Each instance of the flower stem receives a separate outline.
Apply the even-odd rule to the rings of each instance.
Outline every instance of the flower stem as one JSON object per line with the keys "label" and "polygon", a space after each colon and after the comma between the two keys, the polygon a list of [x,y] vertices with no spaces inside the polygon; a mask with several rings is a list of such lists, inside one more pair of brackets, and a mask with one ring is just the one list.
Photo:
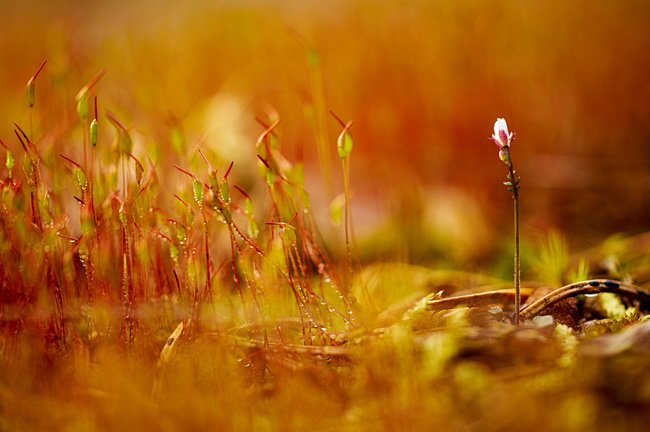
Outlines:
{"label": "flower stem", "polygon": [[508,179],[512,185],[510,190],[513,196],[514,212],[514,234],[515,242],[514,265],[515,306],[515,312],[514,321],[515,325],[519,325],[520,321],[519,315],[521,299],[520,289],[521,285],[520,274],[520,245],[519,222],[519,179],[516,179],[512,163],[510,163]]}
{"label": "flower stem", "polygon": [[520,286],[520,257],[519,224],[519,190],[521,178],[517,177],[510,152],[510,147],[514,137],[514,132],[509,132],[505,118],[498,118],[494,125],[494,132],[491,138],[499,149],[499,159],[507,166],[508,170],[507,180],[504,184],[513,197],[514,211],[514,230],[515,242],[514,265],[515,305],[514,325],[520,325],[520,315],[519,317],[521,299]]}
{"label": "flower stem", "polygon": [[519,205],[518,188],[515,188],[515,192],[513,193],[514,211],[514,228],[515,244],[514,267],[515,300],[515,317],[514,319],[515,325],[519,325],[520,318],[519,315],[521,299],[520,288],[520,250],[519,227]]}
{"label": "flower stem", "polygon": [[346,253],[348,272],[348,283],[352,273],[353,262],[352,257],[352,251],[350,239],[351,220],[350,197],[349,183],[350,171],[350,160],[348,154],[342,161],[344,185],[345,207],[345,214],[344,221]]}

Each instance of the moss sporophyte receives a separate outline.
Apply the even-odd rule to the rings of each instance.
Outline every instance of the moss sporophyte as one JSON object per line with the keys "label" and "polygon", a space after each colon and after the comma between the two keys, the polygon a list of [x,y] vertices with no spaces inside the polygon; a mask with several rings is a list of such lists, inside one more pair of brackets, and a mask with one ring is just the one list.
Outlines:
{"label": "moss sporophyte", "polygon": [[514,267],[515,307],[515,312],[514,319],[515,325],[519,325],[519,314],[521,301],[520,286],[520,252],[519,229],[519,193],[521,178],[516,175],[510,150],[514,137],[514,133],[509,131],[505,118],[498,118],[494,124],[494,132],[491,138],[499,149],[499,158],[508,168],[507,180],[504,184],[512,195],[514,206],[514,230],[515,244]]}

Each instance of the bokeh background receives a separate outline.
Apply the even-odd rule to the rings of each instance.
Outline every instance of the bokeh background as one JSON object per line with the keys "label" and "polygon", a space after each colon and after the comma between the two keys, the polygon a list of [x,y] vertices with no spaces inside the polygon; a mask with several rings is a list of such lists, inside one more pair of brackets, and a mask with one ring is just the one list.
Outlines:
{"label": "bokeh background", "polygon": [[[221,168],[234,159],[236,180],[254,191],[256,138],[263,130],[256,117],[268,122],[280,117],[278,133],[284,155],[292,162],[303,162],[309,191],[327,226],[328,203],[342,191],[341,171],[334,147],[340,126],[327,111],[332,110],[344,120],[353,120],[352,186],[355,227],[368,257],[396,254],[414,260],[432,250],[460,261],[479,261],[508,242],[511,231],[511,198],[501,183],[507,173],[489,139],[495,118],[504,116],[516,134],[512,157],[522,177],[522,236],[529,242],[552,227],[561,230],[575,247],[589,247],[618,232],[631,234],[647,230],[650,213],[650,5],[646,0],[604,1],[582,0],[491,1],[483,0],[331,0],[326,2],[245,0],[233,1],[0,1],[3,46],[0,50],[0,138],[13,150],[21,149],[13,134],[13,122],[28,124],[24,93],[25,83],[44,59],[49,62],[38,80],[34,127],[43,151],[81,157],[80,132],[76,129],[75,94],[102,69],[107,71],[97,88],[100,112],[113,111],[135,132],[137,156],[157,162],[164,182],[172,189],[182,176],[172,169],[173,163],[187,164],[202,147]],[[180,162],[171,145],[174,133],[183,137],[184,146]],[[112,130],[104,120],[103,142],[110,147]],[[318,141],[328,143],[328,157],[319,159]]]}

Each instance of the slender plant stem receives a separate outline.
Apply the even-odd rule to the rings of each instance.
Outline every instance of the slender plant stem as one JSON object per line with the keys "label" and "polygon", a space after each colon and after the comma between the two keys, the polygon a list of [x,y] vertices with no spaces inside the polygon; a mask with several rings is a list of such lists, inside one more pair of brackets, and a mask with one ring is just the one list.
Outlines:
{"label": "slender plant stem", "polygon": [[88,123],[85,118],[81,120],[82,125],[83,135],[83,163],[84,175],[88,176],[89,172],[90,172],[88,162],[88,148],[89,136]]}
{"label": "slender plant stem", "polygon": [[348,271],[348,276],[350,276],[352,272],[352,252],[350,238],[351,213],[350,204],[349,181],[349,155],[342,160],[344,181],[345,210],[345,214],[344,219],[346,252]]}
{"label": "slender plant stem", "polygon": [[519,325],[520,318],[519,315],[521,299],[520,287],[521,283],[520,280],[520,246],[519,223],[519,199],[517,190],[516,188],[513,196],[514,208],[514,228],[515,244],[514,267],[515,300],[515,325]]}
{"label": "slender plant stem", "polygon": [[514,233],[515,243],[514,266],[515,303],[515,314],[514,321],[515,325],[519,325],[520,321],[519,313],[520,309],[521,299],[520,286],[521,288],[520,273],[520,245],[519,222],[519,185],[515,176],[515,172],[510,162],[509,169],[509,180],[512,186],[511,191],[513,195],[514,217]]}

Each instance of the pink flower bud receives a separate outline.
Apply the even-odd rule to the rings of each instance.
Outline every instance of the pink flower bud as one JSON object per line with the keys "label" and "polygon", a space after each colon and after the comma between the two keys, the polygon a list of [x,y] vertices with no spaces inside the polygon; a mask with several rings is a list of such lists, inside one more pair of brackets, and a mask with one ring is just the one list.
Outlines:
{"label": "pink flower bud", "polygon": [[511,143],[514,136],[514,133],[508,131],[506,120],[502,118],[498,118],[494,125],[494,132],[491,138],[497,146],[501,149],[509,147]]}

